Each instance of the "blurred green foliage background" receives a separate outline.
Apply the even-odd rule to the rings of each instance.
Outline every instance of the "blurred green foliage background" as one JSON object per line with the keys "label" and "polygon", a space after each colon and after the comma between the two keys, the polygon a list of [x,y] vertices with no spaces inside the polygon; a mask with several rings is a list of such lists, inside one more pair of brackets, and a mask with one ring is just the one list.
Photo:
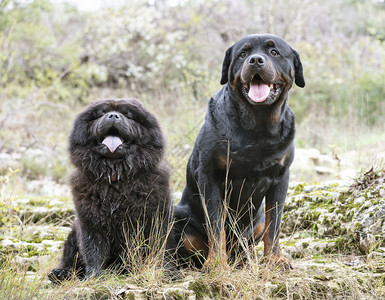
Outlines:
{"label": "blurred green foliage background", "polygon": [[[300,0],[179,1],[155,0],[106,1],[96,8],[90,4],[89,10],[79,10],[75,5],[60,1],[38,0],[0,0],[0,153],[22,153],[22,175],[33,178],[48,175],[59,181],[65,181],[69,168],[66,153],[67,138],[75,114],[88,103],[97,98],[135,97],[158,116],[168,139],[168,159],[174,170],[174,184],[178,187],[183,186],[185,164],[198,130],[202,124],[208,99],[219,87],[220,72],[225,50],[244,35],[252,33],[273,33],[286,39],[301,55],[307,85],[305,89],[293,88],[289,103],[296,114],[297,126],[297,147],[315,147],[326,153],[333,147],[346,151],[385,139],[385,2],[380,0],[326,0],[322,1]],[[26,154],[28,149],[41,149],[48,158],[42,162]]]}

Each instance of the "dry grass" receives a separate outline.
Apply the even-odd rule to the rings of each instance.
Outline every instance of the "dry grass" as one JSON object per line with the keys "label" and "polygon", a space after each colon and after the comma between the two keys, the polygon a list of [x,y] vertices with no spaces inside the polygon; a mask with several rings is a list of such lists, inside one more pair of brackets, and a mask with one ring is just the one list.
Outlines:
{"label": "dry grass", "polygon": [[11,254],[2,259],[0,275],[0,299],[125,299],[140,299],[144,295],[149,299],[188,299],[189,295],[195,295],[197,299],[333,299],[380,299],[385,297],[385,257],[373,255],[354,266],[350,265],[354,258],[350,255],[344,254],[322,255],[293,260],[294,269],[288,272],[269,268],[264,262],[261,247],[250,248],[246,254],[247,260],[240,256],[232,262],[228,268],[213,268],[203,273],[192,268],[183,270],[185,277],[181,282],[170,283],[164,275],[161,266],[162,254],[155,248],[146,251],[146,258],[137,257],[141,251],[135,250],[127,253],[128,262],[131,267],[129,274],[123,275],[115,271],[98,278],[81,281],[75,278],[60,285],[55,285],[47,280],[47,274],[58,258],[58,254],[41,256],[36,263],[36,272],[29,271],[30,266],[27,262],[17,263],[18,254]]}
{"label": "dry grass", "polygon": [[[128,244],[124,262],[129,272],[123,274],[118,270],[112,270],[99,278],[93,278],[83,281],[74,278],[59,285],[55,285],[48,281],[47,274],[56,264],[61,254],[35,251],[34,256],[28,257],[31,252],[27,245],[17,249],[0,246],[0,299],[206,299],[383,299],[385,295],[385,257],[373,250],[368,256],[355,255],[343,249],[330,254],[317,253],[298,259],[291,259],[294,269],[288,272],[278,269],[273,269],[265,264],[261,243],[254,247],[243,246],[245,252],[230,262],[229,268],[215,267],[204,272],[191,268],[182,271],[184,277],[182,281],[170,283],[162,267],[164,238],[159,236],[161,220],[155,219],[153,226],[152,238],[148,241],[144,238],[143,227],[138,225],[135,234],[127,238]],[[31,216],[21,221],[4,224],[0,229],[1,235],[22,241],[30,240],[36,236],[40,221]],[[49,232],[49,225],[57,229],[58,220],[52,222],[46,217],[44,232]],[[52,231],[56,238],[63,239],[63,232]],[[47,206],[43,197],[35,201],[43,206]],[[286,242],[282,242],[283,250],[285,251]]]}

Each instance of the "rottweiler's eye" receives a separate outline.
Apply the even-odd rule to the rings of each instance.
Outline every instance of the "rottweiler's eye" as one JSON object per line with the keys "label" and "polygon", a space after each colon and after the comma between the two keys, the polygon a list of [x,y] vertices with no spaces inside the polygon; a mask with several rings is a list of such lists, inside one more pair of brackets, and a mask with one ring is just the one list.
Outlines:
{"label": "rottweiler's eye", "polygon": [[270,52],[272,56],[278,56],[279,54],[280,53],[276,50],[274,49],[273,48]]}
{"label": "rottweiler's eye", "polygon": [[241,52],[239,56],[241,58],[245,58],[246,56],[246,52]]}

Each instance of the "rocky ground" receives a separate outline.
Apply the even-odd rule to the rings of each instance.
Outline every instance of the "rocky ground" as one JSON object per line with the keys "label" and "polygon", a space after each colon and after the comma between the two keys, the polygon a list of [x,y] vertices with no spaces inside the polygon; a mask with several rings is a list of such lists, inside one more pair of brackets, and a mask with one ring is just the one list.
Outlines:
{"label": "rocky ground", "polygon": [[[249,259],[242,267],[233,265],[229,270],[216,270],[205,274],[197,271],[189,270],[184,272],[185,278],[180,282],[169,283],[161,279],[152,280],[150,275],[121,276],[90,283],[81,283],[75,279],[69,285],[58,287],[47,281],[46,275],[56,263],[73,218],[73,208],[70,197],[46,196],[5,198],[3,185],[2,198],[0,237],[0,257],[2,265],[0,276],[0,299],[51,299],[60,299],[282,299],[385,299],[385,170],[370,170],[351,181],[335,181],[318,184],[296,183],[290,187],[283,217],[281,245],[286,256],[292,260],[293,270],[286,272],[271,269],[263,263],[262,244],[250,250]],[[33,296],[29,298],[28,294],[19,294],[10,287],[21,283],[20,290],[29,285],[35,286]],[[58,186],[58,191],[68,193],[65,186]]]}

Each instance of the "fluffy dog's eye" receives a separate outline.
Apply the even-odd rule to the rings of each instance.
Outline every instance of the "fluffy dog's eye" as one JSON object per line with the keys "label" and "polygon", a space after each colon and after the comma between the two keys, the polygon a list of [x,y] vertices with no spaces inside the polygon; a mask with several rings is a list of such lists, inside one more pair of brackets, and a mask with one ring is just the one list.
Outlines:
{"label": "fluffy dog's eye", "polygon": [[95,120],[96,120],[102,117],[104,114],[103,112],[96,112],[92,115],[92,119]]}
{"label": "fluffy dog's eye", "polygon": [[279,52],[277,50],[273,49],[269,52],[273,55],[271,56],[278,56],[279,54]]}
{"label": "fluffy dog's eye", "polygon": [[104,111],[100,112],[97,116],[96,119],[98,119],[104,116],[107,112],[108,111]]}
{"label": "fluffy dog's eye", "polygon": [[246,52],[241,52],[239,56],[241,57],[239,58],[245,58],[246,56]]}

